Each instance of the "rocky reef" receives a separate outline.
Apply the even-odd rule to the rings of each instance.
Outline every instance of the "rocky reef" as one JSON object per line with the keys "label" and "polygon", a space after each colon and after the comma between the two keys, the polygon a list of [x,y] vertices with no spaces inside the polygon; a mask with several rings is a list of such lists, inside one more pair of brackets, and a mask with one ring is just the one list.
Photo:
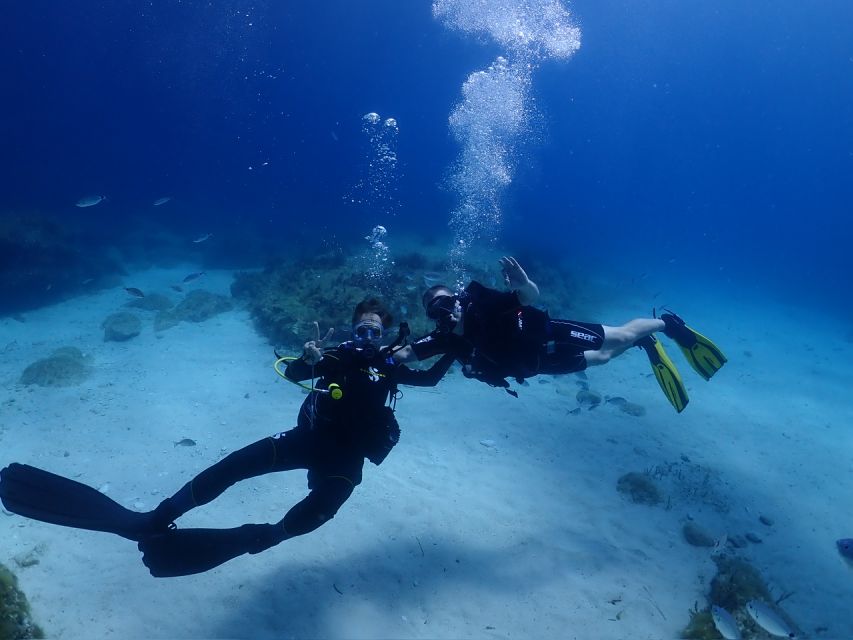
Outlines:
{"label": "rocky reef", "polygon": [[662,496],[660,490],[651,478],[646,473],[630,472],[621,476],[617,482],[617,491],[630,498],[631,501],[639,504],[656,505],[662,502]]}
{"label": "rocky reef", "polygon": [[425,288],[423,275],[444,276],[442,263],[430,262],[418,254],[398,259],[394,269],[390,270],[380,287],[373,286],[370,279],[351,257],[338,251],[314,257],[309,261],[282,261],[268,266],[261,272],[237,274],[231,288],[232,295],[246,303],[257,328],[273,344],[296,350],[313,334],[313,322],[317,322],[322,330],[333,327],[338,338],[348,337],[350,320],[354,306],[365,297],[376,296],[384,301],[394,317],[394,324],[405,321],[410,324],[413,335],[423,335],[432,328],[421,307],[421,297]]}
{"label": "rocky reef", "polygon": [[690,619],[688,624],[681,634],[681,638],[696,640],[710,640],[722,637],[714,622],[711,611],[712,606],[720,607],[730,613],[737,625],[744,640],[763,640],[772,636],[759,626],[747,612],[747,605],[753,601],[760,601],[782,619],[791,630],[797,631],[798,627],[779,605],[790,593],[774,598],[759,571],[743,558],[721,554],[713,557],[718,571],[712,580],[708,605],[700,609],[698,601],[689,613]]}
{"label": "rocky reef", "polygon": [[19,382],[25,385],[35,385],[45,387],[65,387],[80,384],[88,378],[91,372],[88,359],[77,347],[63,347],[54,351],[49,357],[41,359],[31,364],[23,371]]}
{"label": "rocky reef", "polygon": [[[259,272],[242,272],[237,274],[231,288],[232,295],[246,304],[259,332],[273,344],[290,349],[298,349],[313,333],[313,322],[317,321],[322,331],[333,326],[336,338],[348,337],[351,313],[355,305],[365,297],[376,296],[385,302],[394,318],[393,323],[408,322],[413,336],[424,335],[433,329],[433,323],[425,316],[422,306],[422,295],[427,288],[436,284],[454,285],[454,279],[448,268],[444,257],[435,258],[416,252],[398,255],[380,277],[371,276],[365,257],[338,250],[313,256],[278,259]],[[568,299],[573,284],[554,267],[531,259],[524,266],[541,287],[543,293],[540,306],[565,309],[571,306]],[[488,286],[504,288],[496,255],[492,264],[473,264],[466,267],[467,279],[479,281]]]}
{"label": "rocky reef", "polygon": [[121,342],[126,341],[140,334],[142,329],[142,323],[140,319],[132,313],[124,312],[118,312],[110,315],[103,321],[101,325],[104,330],[104,341],[114,341]]}
{"label": "rocky reef", "polygon": [[226,297],[204,290],[196,290],[191,292],[177,305],[172,309],[166,309],[157,313],[154,322],[155,331],[162,331],[172,327],[183,321],[195,323],[203,322],[219,314],[232,310],[234,306],[233,302]]}
{"label": "rocky reef", "polygon": [[25,595],[19,588],[17,578],[10,570],[0,562],[0,640],[25,640],[41,638],[45,637],[44,633],[32,620],[28,601]]}

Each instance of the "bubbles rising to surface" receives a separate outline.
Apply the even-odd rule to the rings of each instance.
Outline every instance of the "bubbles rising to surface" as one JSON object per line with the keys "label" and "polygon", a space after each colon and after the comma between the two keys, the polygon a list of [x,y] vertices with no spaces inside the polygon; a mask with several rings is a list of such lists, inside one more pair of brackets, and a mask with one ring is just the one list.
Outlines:
{"label": "bubbles rising to surface", "polygon": [[462,101],[456,105],[449,118],[450,130],[462,149],[452,169],[449,184],[459,197],[459,205],[451,215],[451,227],[454,233],[454,241],[451,250],[451,266],[457,274],[461,274],[467,249],[480,237],[496,235],[501,221],[501,198],[506,188],[511,184],[516,164],[516,150],[519,137],[529,129],[530,113],[532,108],[530,96],[531,76],[528,65],[511,65],[505,57],[499,57],[486,70],[473,72],[462,86]]}
{"label": "bubbles rising to surface", "polygon": [[[384,221],[394,216],[399,205],[397,194],[398,183],[397,164],[397,145],[399,130],[397,119],[390,117],[383,119],[376,111],[363,115],[361,127],[367,142],[363,166],[363,175],[355,187],[355,193],[349,197],[349,201],[364,208],[364,215]],[[384,239],[387,233],[386,227],[378,223],[365,238],[369,246],[359,258],[371,289],[383,295],[388,295],[390,269],[393,264],[390,247]]]}
{"label": "bubbles rising to surface", "polygon": [[542,59],[546,58],[567,59],[580,47],[580,30],[575,24],[569,12],[560,0],[493,0],[486,2],[475,0],[435,0],[433,4],[433,14],[448,26],[473,35],[486,35],[518,57]]}
{"label": "bubbles rising to surface", "polygon": [[461,101],[454,108],[449,118],[450,130],[462,149],[451,170],[449,182],[460,202],[450,216],[454,239],[450,249],[451,265],[459,280],[464,280],[464,258],[471,245],[484,235],[495,236],[501,220],[501,197],[513,179],[519,140],[529,132],[531,119],[535,109],[531,93],[532,74],[538,63],[546,59],[568,59],[580,46],[580,30],[560,0],[433,0],[433,15],[449,27],[472,35],[489,37],[506,50],[506,55],[498,57],[486,70],[472,72],[463,84]]}
{"label": "bubbles rising to surface", "polygon": [[364,160],[365,174],[357,186],[358,195],[352,199],[369,208],[371,212],[381,214],[383,218],[394,215],[397,207],[397,147],[399,128],[396,119],[388,117],[383,121],[379,113],[371,112],[362,116],[362,131],[367,139],[367,147]]}
{"label": "bubbles rising to surface", "polygon": [[386,297],[391,293],[389,280],[390,268],[392,264],[390,247],[383,240],[387,234],[387,229],[381,225],[376,225],[365,238],[369,244],[369,249],[361,258],[365,275],[371,288]]}

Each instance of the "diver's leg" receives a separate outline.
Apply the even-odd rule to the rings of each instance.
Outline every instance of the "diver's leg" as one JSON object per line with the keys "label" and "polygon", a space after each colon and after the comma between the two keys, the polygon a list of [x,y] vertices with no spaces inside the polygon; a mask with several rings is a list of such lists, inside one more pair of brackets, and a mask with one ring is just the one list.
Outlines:
{"label": "diver's leg", "polygon": [[290,470],[298,468],[307,468],[309,457],[308,433],[304,429],[297,428],[285,433],[263,439],[232,453],[199,474],[179,490],[176,494],[160,503],[153,513],[154,522],[165,527],[192,508],[206,504],[220,495],[228,488],[239,481],[272,472]]}
{"label": "diver's leg", "polygon": [[285,516],[278,524],[287,538],[306,534],[316,529],[334,517],[338,510],[351,495],[356,485],[348,478],[344,476],[327,476],[316,481],[314,487],[304,499],[292,507]]}
{"label": "diver's leg", "polygon": [[620,355],[630,348],[636,345],[637,341],[664,329],[665,325],[662,320],[653,318],[638,318],[618,327],[602,326],[604,333],[604,339],[600,348],[595,350],[588,350],[583,353],[588,366],[599,366],[607,363],[612,359]]}
{"label": "diver's leg", "polygon": [[364,462],[364,457],[341,447],[325,444],[315,449],[314,462],[309,470],[308,477],[309,495],[291,508],[279,524],[289,537],[300,535],[313,531],[332,518],[361,482]]}
{"label": "diver's leg", "polygon": [[541,352],[538,373],[543,374],[559,375],[581,371],[587,368],[588,363],[585,357],[587,353],[596,353],[606,341],[605,329],[604,325],[569,320],[551,319],[548,322],[547,339]]}
{"label": "diver's leg", "polygon": [[169,577],[190,575],[207,571],[243,554],[257,554],[288,539],[314,530],[332,518],[340,507],[352,493],[355,485],[347,476],[325,476],[320,478],[307,497],[290,509],[283,519],[275,524],[246,524],[232,529],[176,529],[143,538],[138,545],[143,554],[143,561],[154,577]]}

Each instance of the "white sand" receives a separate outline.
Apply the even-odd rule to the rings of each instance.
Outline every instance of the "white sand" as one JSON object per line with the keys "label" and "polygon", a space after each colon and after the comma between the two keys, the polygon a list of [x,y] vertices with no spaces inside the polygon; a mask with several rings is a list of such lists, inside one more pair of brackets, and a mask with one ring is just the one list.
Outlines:
{"label": "white sand", "polygon": [[[809,312],[744,302],[705,308],[697,302],[677,310],[720,342],[732,360],[710,384],[693,374],[674,347],[669,349],[688,383],[692,403],[680,416],[665,402],[639,350],[589,374],[591,389],[645,405],[647,415],[632,418],[610,404],[572,416],[577,377],[532,379],[517,399],[453,373],[436,389],[406,389],[397,409],[404,437],[380,469],[366,463],[364,481],[335,519],[315,532],[254,556],[243,556],[207,574],[177,579],[150,578],[133,543],[115,536],[46,525],[9,514],[0,514],[0,560],[17,571],[36,618],[52,638],[123,638],[676,638],[695,602],[703,606],[714,567],[708,550],[690,547],[679,532],[688,513],[713,535],[755,532],[765,540],[742,551],[765,575],[775,595],[794,592],[782,605],[807,633],[826,625],[826,637],[853,637],[848,595],[852,577],[835,550],[834,539],[853,535],[850,501],[853,480],[850,384],[853,344],[833,341],[845,331]],[[229,312],[200,325],[184,323],[155,336],[147,312],[143,334],[126,343],[103,342],[100,322],[129,298],[120,288],[25,314],[26,322],[0,318],[0,378],[0,465],[19,460],[98,486],[126,506],[148,510],[221,455],[293,425],[303,394],[272,373],[272,348],[255,332],[245,311]],[[232,526],[276,520],[306,493],[305,473],[298,471],[249,480],[180,520],[180,526]],[[681,460],[681,456],[715,471],[730,511],[722,514],[701,502],[674,498],[671,509],[632,504],[615,490],[623,473]],[[26,365],[63,345],[75,345],[94,357],[95,374],[81,386],[62,389],[22,387],[17,380]],[[133,277],[133,286],[162,290],[193,267],[148,271]],[[613,323],[644,312],[641,303],[622,297],[603,320]],[[231,273],[210,273],[197,286],[227,294]],[[41,562],[21,569],[12,558],[36,549]],[[184,436],[197,440],[197,447],[174,447]],[[771,528],[757,522],[759,513],[775,519]]]}

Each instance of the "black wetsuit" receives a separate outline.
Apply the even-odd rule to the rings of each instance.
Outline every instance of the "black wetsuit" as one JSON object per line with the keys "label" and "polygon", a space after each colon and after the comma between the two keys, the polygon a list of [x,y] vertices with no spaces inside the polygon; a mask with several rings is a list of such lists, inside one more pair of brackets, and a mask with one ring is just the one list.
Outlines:
{"label": "black wetsuit", "polygon": [[195,506],[208,503],[238,481],[272,472],[307,468],[310,494],[289,510],[277,525],[243,525],[254,528],[251,552],[256,552],[289,538],[312,531],[333,517],[362,479],[362,470],[365,457],[379,465],[397,441],[400,432],[392,410],[398,385],[435,386],[455,359],[449,353],[425,371],[413,370],[395,363],[386,348],[371,355],[347,342],[338,347],[325,351],[322,359],[313,369],[301,359],[291,361],[284,374],[292,380],[299,381],[315,378],[315,388],[325,390],[333,383],[339,385],[342,395],[339,400],[321,391],[311,391],[301,406],[296,428],[258,441],[233,453],[201,473],[188,486]]}
{"label": "black wetsuit", "polygon": [[603,325],[565,320],[551,319],[545,311],[521,304],[517,293],[500,291],[486,287],[473,280],[460,297],[464,322],[462,335],[435,332],[416,341],[411,346],[419,360],[443,353],[453,353],[463,363],[465,374],[496,386],[507,387],[506,376],[521,380],[539,374],[564,374],[583,370],[588,366],[583,351],[600,349],[604,341]]}

